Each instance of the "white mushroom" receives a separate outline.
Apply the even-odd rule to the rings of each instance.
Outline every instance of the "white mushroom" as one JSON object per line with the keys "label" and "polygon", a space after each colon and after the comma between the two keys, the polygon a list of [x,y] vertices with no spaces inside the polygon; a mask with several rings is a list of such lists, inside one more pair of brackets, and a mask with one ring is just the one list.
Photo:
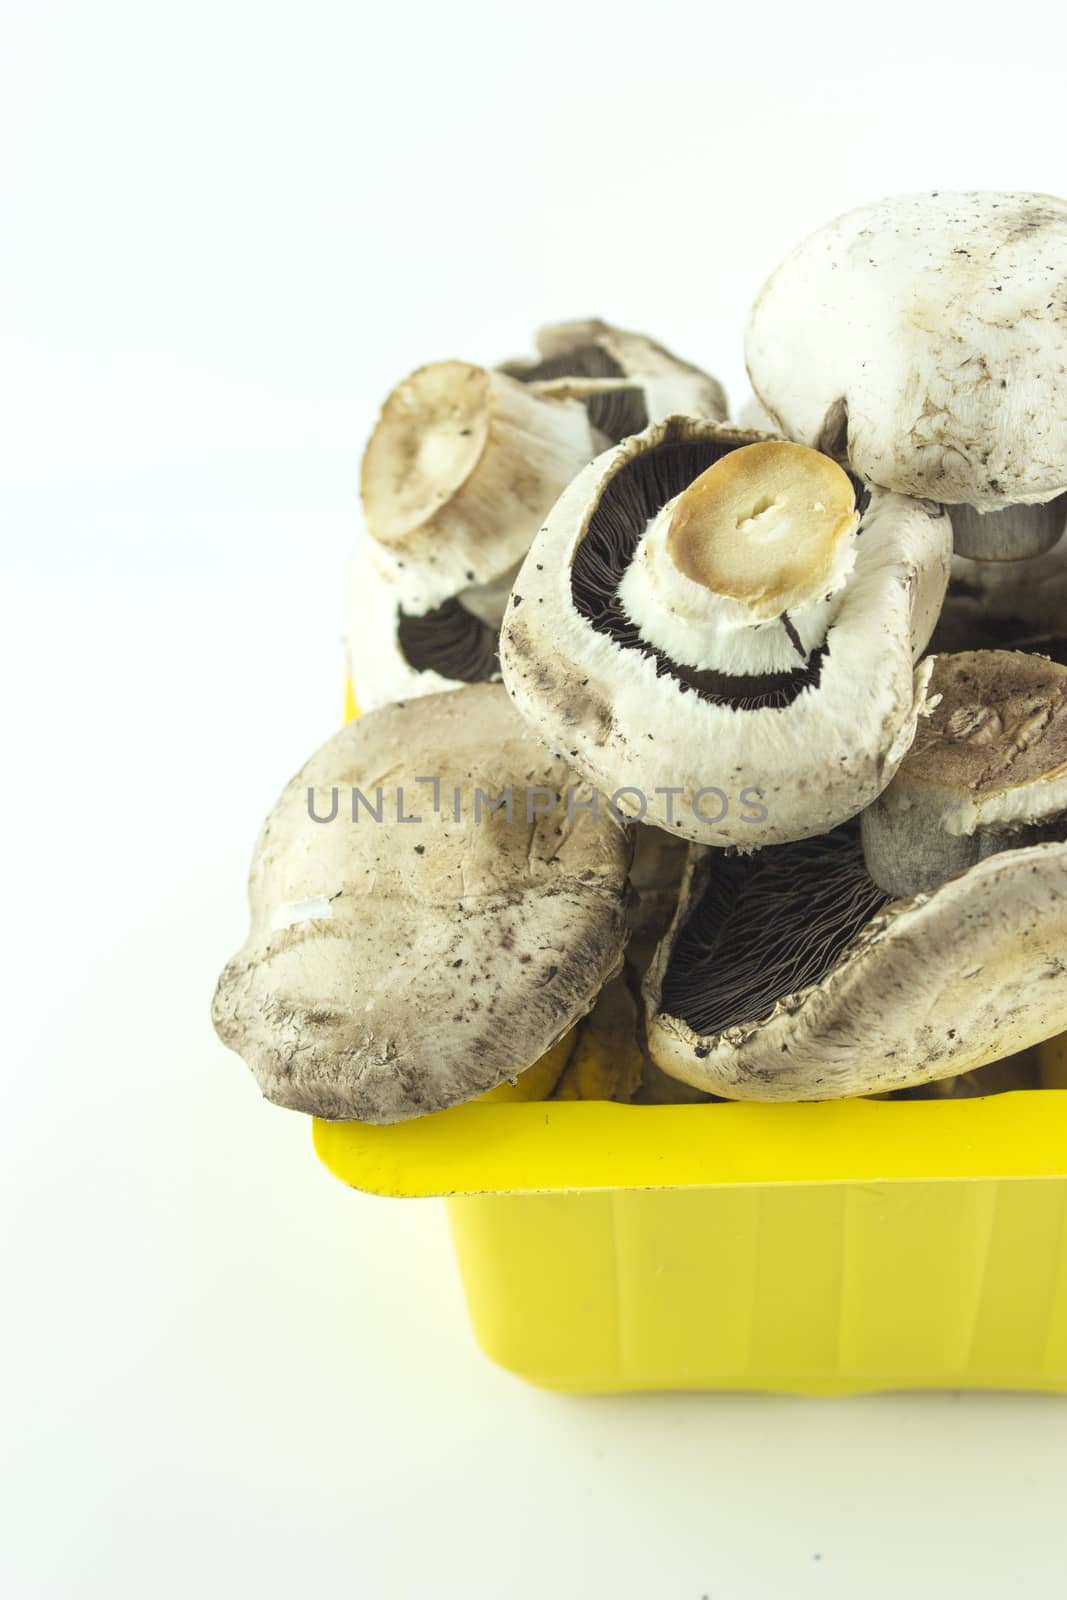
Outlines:
{"label": "white mushroom", "polygon": [[418,369],[389,395],[364,454],[361,473],[362,502],[377,567],[390,576],[403,609],[423,614],[469,588],[498,585],[523,556],[547,508],[603,441],[576,400],[545,400],[503,373],[458,361],[443,361]]}
{"label": "white mushroom", "polygon": [[594,321],[545,328],[538,337],[543,355],[487,369],[456,361],[434,363],[415,372],[389,396],[363,458],[362,495],[368,533],[349,569],[348,670],[364,709],[498,675],[496,637],[516,569],[545,513],[578,468],[605,446],[641,429],[666,408],[721,417],[726,405],[718,382],[644,337]]}
{"label": "white mushroom", "polygon": [[662,1070],[685,1083],[731,1099],[776,1101],[817,1100],[887,1092],[972,1071],[1067,1029],[1067,843],[1032,844],[987,858],[929,894],[890,902],[867,874],[855,821],[818,840],[801,841],[744,857],[712,852],[693,856],[673,927],[660,946],[644,985],[649,1049]]}
{"label": "white mushroom", "polygon": [[749,849],[826,830],[868,804],[887,783],[913,737],[931,667],[912,663],[926,645],[945,591],[951,543],[949,523],[936,507],[876,491],[860,517],[848,478],[824,455],[722,425],[676,417],[624,442],[585,468],[557,502],[520,570],[500,639],[503,678],[519,709],[551,747],[561,751],[624,813],[691,839]]}
{"label": "white mushroom", "polygon": [[[425,613],[406,612],[399,603],[394,584],[375,568],[369,539],[362,539],[349,566],[347,655],[349,671],[362,710],[371,711],[399,700],[443,692],[465,682],[490,681],[499,677],[498,622],[488,621],[471,609],[469,593],[454,597]],[[506,589],[498,604],[504,606]]]}
{"label": "white mushroom", "polygon": [[516,569],[545,513],[576,471],[607,443],[579,399],[524,384],[500,372],[453,360],[422,367],[390,394],[362,458],[361,493],[368,534],[349,567],[348,669],[363,709],[498,676],[497,634]]}
{"label": "white mushroom", "polygon": [[1061,536],[1067,516],[1067,321],[1063,302],[1067,233],[1067,201],[1041,194],[945,191],[885,199],[840,217],[802,243],[769,278],[751,311],[746,340],[747,369],[759,400],[788,436],[835,454],[871,484],[950,504],[959,552],[978,559],[1010,560],[1040,553]]}
{"label": "white mushroom", "polygon": [[[726,416],[726,396],[718,380],[642,334],[620,329],[595,318],[545,326],[536,333],[537,358],[518,358],[502,364],[502,369],[525,382],[540,385],[542,392],[552,392],[552,384],[572,385],[568,392],[592,399],[591,417],[595,425],[615,441],[675,413],[723,420]],[[640,395],[640,409],[631,400],[625,411],[609,403],[613,385]],[[576,380],[590,385],[583,388],[572,387]]]}
{"label": "white mushroom", "polygon": [[862,815],[861,830],[867,870],[880,888],[897,899],[929,891],[987,856],[1067,832],[1067,668],[1038,655],[1004,651],[988,651],[936,657],[930,689],[935,709],[921,721],[912,748],[890,785]]}
{"label": "white mushroom", "polygon": [[470,1099],[533,1066],[590,1008],[607,980],[620,969],[625,941],[629,837],[611,815],[592,816],[588,791],[564,763],[548,756],[513,710],[502,686],[481,684],[378,711],[351,723],[322,747],[285,789],[260,835],[250,877],[251,930],[247,942],[222,973],[212,1013],[221,1039],[245,1057],[269,1100],[323,1117],[392,1122]]}

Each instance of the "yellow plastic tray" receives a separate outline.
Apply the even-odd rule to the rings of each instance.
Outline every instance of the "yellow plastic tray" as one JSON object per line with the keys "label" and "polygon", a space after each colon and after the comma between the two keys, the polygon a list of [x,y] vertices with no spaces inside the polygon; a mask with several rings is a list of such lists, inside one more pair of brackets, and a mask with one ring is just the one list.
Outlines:
{"label": "yellow plastic tray", "polygon": [[1043,1090],[958,1101],[850,1101],[795,1105],[721,1104],[643,1107],[594,1102],[472,1104],[393,1127],[314,1122],[315,1149],[328,1169],[357,1189],[393,1197],[445,1196],[473,1328],[485,1352],[504,1367],[539,1385],[563,1390],[756,1389],[819,1393],[925,1387],[1010,1388],[1067,1392],[1067,1039],[1066,1035],[1042,1047]]}
{"label": "yellow plastic tray", "polygon": [[476,1337],[490,1358],[536,1384],[571,1391],[709,1388],[831,1393],[905,1387],[1016,1388],[1067,1392],[1067,1086],[1067,1040],[1043,1047],[1046,1088],[975,1100],[643,1107],[591,1102],[473,1104],[393,1127],[315,1122],[315,1148],[329,1170],[359,1189],[386,1196],[446,1196],[457,1256]]}

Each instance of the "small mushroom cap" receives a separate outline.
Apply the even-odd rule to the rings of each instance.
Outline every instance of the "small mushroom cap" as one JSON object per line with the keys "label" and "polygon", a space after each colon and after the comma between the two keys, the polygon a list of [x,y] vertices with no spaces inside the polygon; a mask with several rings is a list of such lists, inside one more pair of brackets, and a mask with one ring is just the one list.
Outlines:
{"label": "small mushroom cap", "polygon": [[493,585],[516,567],[544,515],[563,488],[602,445],[583,406],[573,399],[543,397],[504,373],[460,361],[442,361],[422,367],[400,383],[387,398],[362,458],[361,499],[378,569],[389,578],[406,610],[423,614],[469,587]]}
{"label": "small mushroom cap", "polygon": [[464,485],[486,448],[492,399],[489,372],[478,366],[459,361],[444,361],[421,367],[391,393],[383,408],[382,419],[368,443],[362,463],[361,482],[364,507],[374,538],[385,545],[400,545]]}
{"label": "small mushroom cap", "polygon": [[[693,860],[673,927],[660,946],[644,985],[649,1049],[661,1069],[691,1085],[731,1099],[766,1101],[820,1100],[890,1091],[970,1071],[1067,1030],[1067,844],[1045,843],[991,856],[928,895],[890,902],[874,912],[840,954],[832,955],[827,974],[781,997],[752,1020],[740,1020],[704,1035],[664,1008],[661,998],[677,944],[722,857]],[[820,934],[810,919],[806,935],[809,947]]]}
{"label": "small mushroom cap", "polygon": [[[212,1013],[221,1039],[245,1058],[269,1100],[322,1117],[393,1122],[470,1099],[531,1067],[590,1008],[605,982],[619,969],[626,936],[627,876],[632,841],[609,813],[578,809],[590,797],[564,762],[549,757],[513,710],[502,687],[485,683],[385,708],[351,723],[322,747],[285,789],[261,833],[250,874],[250,938],[222,973]],[[513,789],[514,810],[476,813],[478,789],[492,802]],[[379,823],[361,803],[354,823],[350,802],[353,786],[382,811]],[[575,808],[550,807],[543,790],[562,796],[574,785]],[[438,779],[438,810],[430,779]]]}
{"label": "small mushroom cap", "polygon": [[1067,668],[1038,655],[1015,651],[979,651],[936,657],[930,687],[932,711],[920,721],[912,747],[879,803],[920,804],[936,812],[941,825],[949,834],[970,835],[981,829],[1011,829],[1067,811]]}
{"label": "small mushroom cap", "polygon": [[1067,249],[1067,201],[1051,196],[1025,193],[937,193],[894,197],[861,207],[824,227],[799,246],[768,280],[751,310],[746,339],[746,361],[756,396],[786,434],[846,459],[865,480],[902,493],[986,509],[1050,500],[1067,488],[1067,313],[1064,290]]}
{"label": "small mushroom cap", "polygon": [[693,418],[673,418],[623,442],[584,469],[557,502],[520,569],[500,639],[503,678],[518,707],[550,747],[559,750],[627,814],[684,837],[747,849],[825,831],[868,804],[889,781],[914,734],[931,666],[912,664],[928,640],[944,595],[951,549],[951,525],[938,508],[876,491],[862,520],[854,567],[822,649],[792,672],[761,679],[689,671],[643,639],[618,605],[617,595],[647,522],[716,460],[755,441],[751,433]]}
{"label": "small mushroom cap", "polygon": [[501,364],[503,370],[526,381],[544,382],[565,378],[608,379],[632,379],[639,382],[644,392],[648,423],[676,413],[725,419],[727,411],[725,392],[716,378],[642,334],[616,327],[597,318],[545,325],[536,334],[537,358],[520,358]]}

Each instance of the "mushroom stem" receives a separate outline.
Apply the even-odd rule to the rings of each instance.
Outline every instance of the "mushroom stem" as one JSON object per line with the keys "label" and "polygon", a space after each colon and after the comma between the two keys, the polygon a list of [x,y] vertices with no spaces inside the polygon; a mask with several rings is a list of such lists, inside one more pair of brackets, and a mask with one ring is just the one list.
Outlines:
{"label": "mushroom stem", "polygon": [[576,399],[546,397],[502,373],[458,361],[444,361],[421,368],[399,385],[388,398],[362,460],[361,487],[363,506],[379,569],[388,575],[405,610],[424,613],[467,587],[494,583],[524,555],[544,515],[578,470],[603,448],[605,441]]}
{"label": "mushroom stem", "polygon": [[883,796],[864,812],[860,823],[863,851],[868,873],[878,887],[895,899],[905,899],[920,893],[928,893],[990,855],[1019,841],[1015,835],[995,835],[986,831],[958,835],[946,831],[940,806],[928,797],[926,803],[914,797]]}
{"label": "mushroom stem", "polygon": [[813,449],[783,441],[763,441],[729,452],[705,471],[651,520],[618,593],[621,604],[644,638],[684,665],[730,673],[786,672],[798,667],[823,640],[837,608],[835,598],[853,568],[859,516],[850,479],[838,465]]}
{"label": "mushroom stem", "polygon": [[866,868],[877,885],[896,899],[929,892],[993,854],[1066,837],[1067,822],[1067,668],[1040,656],[1008,651],[984,651],[937,657],[930,687],[932,714],[920,722],[915,742],[890,785],[862,814],[861,833]]}
{"label": "mushroom stem", "polygon": [[974,560],[1003,561],[1021,560],[1044,554],[1058,542],[1067,525],[1067,494],[1044,503],[1031,505],[1016,504],[985,513],[963,503],[949,506],[954,538],[954,547],[957,554]]}

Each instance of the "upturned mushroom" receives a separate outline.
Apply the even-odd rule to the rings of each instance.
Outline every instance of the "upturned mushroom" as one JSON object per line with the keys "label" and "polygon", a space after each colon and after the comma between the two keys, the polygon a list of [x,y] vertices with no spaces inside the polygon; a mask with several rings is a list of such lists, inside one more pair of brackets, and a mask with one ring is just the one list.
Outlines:
{"label": "upturned mushroom", "polygon": [[1044,194],[942,191],[891,198],[853,210],[808,237],[773,273],[754,304],[747,329],[746,356],[751,382],[761,403],[788,436],[829,451],[871,484],[950,505],[958,552],[982,560],[1011,560],[1039,554],[1061,537],[1067,517],[1067,325],[1063,302],[1064,261],[1067,256],[1067,201]]}
{"label": "upturned mushroom", "polygon": [[716,378],[678,357],[643,334],[617,328],[596,318],[543,326],[536,335],[537,356],[516,358],[501,364],[501,369],[544,394],[582,398],[594,425],[614,443],[652,423],[675,414],[726,419],[726,396]]}
{"label": "upturned mushroom", "polygon": [[556,503],[520,570],[500,636],[504,681],[524,718],[597,786],[602,804],[686,838],[749,849],[822,832],[862,809],[884,788],[912,740],[931,667],[913,664],[926,645],[944,595],[951,549],[951,527],[939,508],[878,490],[858,501],[850,477],[825,455],[792,443],[698,419],[672,418],[624,441],[585,468]]}
{"label": "upturned mushroom", "polygon": [[350,580],[349,665],[365,709],[402,696],[437,691],[461,681],[483,681],[496,673],[496,635],[512,577],[546,511],[577,471],[607,443],[578,399],[542,394],[505,374],[460,361],[443,361],[418,369],[389,395],[363,455],[361,493],[368,536],[353,563]]}
{"label": "upturned mushroom", "polygon": [[502,687],[485,683],[379,710],[351,723],[324,745],[285,789],[259,836],[250,877],[251,928],[247,941],[221,975],[212,1012],[219,1036],[248,1062],[268,1100],[322,1117],[389,1123],[476,1097],[533,1066],[590,1009],[606,982],[620,970],[625,941],[631,840],[613,816],[591,814],[588,791],[564,763],[547,755],[512,708]]}
{"label": "upturned mushroom", "polygon": [[691,858],[676,918],[644,982],[649,1049],[665,1072],[730,1099],[814,1100],[900,1089],[973,1071],[1067,1028],[1067,670],[1035,656],[996,653],[938,659],[931,687],[935,704],[890,786],[863,817],[820,838],[782,846],[747,859],[709,851]]}
{"label": "upturned mushroom", "polygon": [[438,362],[415,372],[390,394],[364,454],[361,483],[367,533],[350,568],[348,644],[349,669],[364,708],[498,676],[497,635],[514,572],[545,514],[577,469],[598,452],[670,410],[720,417],[726,412],[723,392],[717,381],[643,336],[590,320],[546,328],[537,336],[542,355],[489,369],[458,361]]}

